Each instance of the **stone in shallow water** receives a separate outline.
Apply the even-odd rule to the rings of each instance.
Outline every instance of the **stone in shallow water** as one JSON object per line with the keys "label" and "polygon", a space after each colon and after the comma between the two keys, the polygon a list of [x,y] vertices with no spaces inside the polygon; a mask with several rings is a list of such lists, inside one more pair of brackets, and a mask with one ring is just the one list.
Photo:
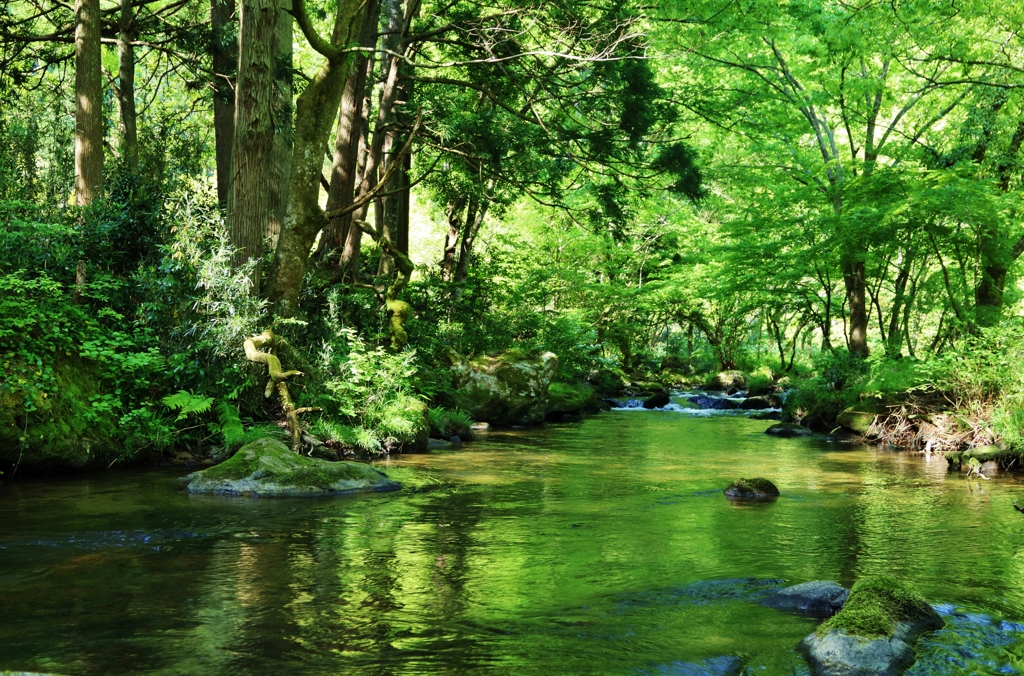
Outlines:
{"label": "stone in shallow water", "polygon": [[763,605],[779,610],[795,612],[813,617],[828,618],[835,614],[842,608],[850,591],[833,581],[819,580],[804,583],[780,589],[764,601]]}
{"label": "stone in shallow water", "polygon": [[799,648],[806,655],[814,676],[898,676],[914,663],[915,657],[913,646],[921,634],[944,627],[944,621],[910,584],[886,576],[878,576],[861,580],[853,587],[843,609],[801,642]]}
{"label": "stone in shallow water", "polygon": [[643,402],[644,409],[662,408],[670,403],[671,401],[668,394],[663,392],[656,393]]}
{"label": "stone in shallow water", "polygon": [[765,432],[768,435],[780,437],[787,437],[808,436],[812,434],[812,430],[795,423],[778,423],[769,427]]}
{"label": "stone in shallow water", "polygon": [[770,480],[760,477],[755,477],[751,478],[741,478],[735,481],[725,489],[725,494],[728,498],[753,500],[762,499],[770,499],[778,497],[780,493],[777,487]]}
{"label": "stone in shallow water", "polygon": [[363,491],[385,491],[399,489],[400,485],[369,465],[353,462],[330,462],[293,453],[280,441],[264,438],[243,446],[234,456],[219,465],[187,476],[189,492],[231,495],[248,495],[254,497],[317,497]]}

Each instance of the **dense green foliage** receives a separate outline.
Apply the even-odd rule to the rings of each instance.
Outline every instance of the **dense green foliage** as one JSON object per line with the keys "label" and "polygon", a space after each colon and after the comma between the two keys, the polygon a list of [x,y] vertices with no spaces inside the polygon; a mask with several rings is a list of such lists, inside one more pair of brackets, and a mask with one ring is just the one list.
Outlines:
{"label": "dense green foliage", "polygon": [[[289,341],[278,356],[303,374],[288,383],[309,432],[344,452],[383,453],[411,443],[429,427],[436,436],[469,435],[470,412],[454,410],[453,355],[557,353],[556,399],[581,398],[581,382],[611,395],[628,383],[699,384],[723,369],[744,370],[751,396],[790,390],[786,414],[830,427],[846,407],[928,392],[982,440],[1024,446],[1024,385],[1020,342],[1024,108],[1024,44],[1014,29],[1023,17],[1015,3],[730,2],[717,0],[647,6],[632,2],[424,4],[415,12],[387,14],[405,3],[380,3],[377,26],[406,15],[400,43],[385,30],[370,47],[362,163],[380,140],[394,159],[371,178],[400,188],[364,199],[372,208],[358,213],[362,252],[340,267],[340,239],[327,226],[303,253],[297,305],[281,310],[279,282],[286,231],[267,231],[267,252],[242,263],[215,184],[218,163],[209,85],[213,58],[219,39],[233,47],[235,28],[208,34],[209,6],[193,2],[136,4],[132,30],[161,49],[135,48],[139,148],[130,154],[114,50],[105,48],[105,169],[102,196],[88,206],[74,205],[74,59],[61,35],[72,20],[65,5],[33,0],[0,15],[0,411],[0,458],[11,464],[82,466],[213,446],[235,448],[283,417],[278,401],[264,394],[266,371],[243,357],[242,341],[269,327]],[[328,58],[309,31],[325,30],[335,5],[314,2],[296,15],[288,92],[299,102]],[[301,105],[274,132],[289,142],[304,132]],[[389,59],[398,45],[407,52],[393,70],[402,92],[388,108]],[[391,172],[405,142],[410,155],[400,181]],[[395,195],[409,202],[402,222]]]}

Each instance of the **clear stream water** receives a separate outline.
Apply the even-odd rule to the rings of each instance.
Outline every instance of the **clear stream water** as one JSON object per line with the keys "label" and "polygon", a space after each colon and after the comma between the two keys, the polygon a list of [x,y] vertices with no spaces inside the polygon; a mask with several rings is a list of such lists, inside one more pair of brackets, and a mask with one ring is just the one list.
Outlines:
{"label": "clear stream water", "polygon": [[[910,580],[948,617],[947,629],[923,639],[913,674],[1024,673],[1024,585],[1024,517],[1012,509],[1011,498],[1024,498],[1024,482],[1016,475],[969,483],[937,459],[830,443],[822,438],[776,439],[762,434],[770,422],[731,416],[701,417],[678,411],[612,411],[571,424],[492,434],[472,444],[391,462],[383,469],[417,486],[400,492],[306,501],[191,496],[181,491],[180,470],[113,471],[85,476],[25,480],[0,486],[0,669],[79,674],[808,674],[795,646],[815,622],[762,607],[757,601],[777,585],[827,578],[849,585],[862,576],[887,572]],[[773,478],[783,492],[780,500],[760,505],[732,505],[720,492],[734,477],[757,475]]]}

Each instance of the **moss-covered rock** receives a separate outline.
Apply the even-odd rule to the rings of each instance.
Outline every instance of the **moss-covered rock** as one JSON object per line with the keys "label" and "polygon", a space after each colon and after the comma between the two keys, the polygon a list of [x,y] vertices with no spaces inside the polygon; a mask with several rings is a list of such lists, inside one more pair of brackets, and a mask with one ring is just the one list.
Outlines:
{"label": "moss-covered rock", "polygon": [[624,372],[619,369],[609,369],[607,368],[594,370],[587,376],[587,380],[601,397],[610,397],[620,394],[626,386],[628,379]]}
{"label": "moss-covered rock", "polygon": [[853,588],[842,610],[824,623],[800,644],[801,649],[807,656],[813,672],[818,676],[886,674],[895,675],[900,674],[913,664],[915,658],[913,644],[922,633],[943,628],[944,621],[910,584],[884,575],[860,580]]}
{"label": "moss-covered rock", "polygon": [[770,499],[778,497],[780,494],[778,489],[773,482],[762,477],[755,477],[751,478],[741,478],[735,481],[726,488],[725,496],[736,499]]}
{"label": "moss-covered rock", "polygon": [[600,400],[592,387],[584,384],[560,383],[556,382],[549,385],[548,392],[547,414],[570,414],[598,411]]}
{"label": "moss-covered rock", "polygon": [[962,470],[966,471],[972,458],[977,460],[979,466],[994,462],[1000,469],[1007,469],[1011,467],[1024,467],[1024,451],[1001,447],[994,445],[984,445],[960,451],[952,451],[945,454],[946,459],[952,469]]}
{"label": "moss-covered rock", "polygon": [[706,385],[706,389],[719,390],[728,390],[733,388],[742,389],[745,387],[746,379],[742,372],[733,370],[724,371],[713,376]]}
{"label": "moss-covered rock", "polygon": [[657,392],[648,397],[643,403],[643,408],[648,409],[663,408],[672,402],[669,396],[666,392]]}
{"label": "moss-covered rock", "polygon": [[479,357],[470,361],[454,355],[452,360],[455,368],[457,389],[452,397],[457,406],[467,411],[475,420],[488,422],[496,425],[529,424],[543,421],[548,403],[548,390],[558,363],[557,356],[549,352],[536,356],[529,356],[517,351],[511,351],[501,355]]}
{"label": "moss-covered rock", "polygon": [[847,408],[838,414],[836,418],[836,422],[839,426],[863,436],[868,435],[878,416],[881,411],[873,405],[861,405]]}
{"label": "moss-covered rock", "polygon": [[225,462],[187,476],[189,492],[260,497],[314,497],[343,494],[359,491],[385,491],[399,489],[400,485],[369,465],[348,461],[330,462],[293,453],[284,443],[273,439],[263,438],[244,446]]}

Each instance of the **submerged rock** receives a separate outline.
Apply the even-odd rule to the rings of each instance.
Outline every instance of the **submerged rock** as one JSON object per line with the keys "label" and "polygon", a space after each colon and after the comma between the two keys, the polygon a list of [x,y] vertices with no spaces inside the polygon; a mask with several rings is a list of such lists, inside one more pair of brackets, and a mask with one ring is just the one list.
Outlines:
{"label": "submerged rock", "polygon": [[922,633],[943,628],[945,622],[911,585],[886,576],[878,576],[860,581],[853,587],[843,609],[801,642],[799,648],[806,655],[814,676],[867,676],[871,675],[898,676],[913,664],[915,657],[913,645]]}
{"label": "submerged rock", "polygon": [[643,402],[643,408],[647,409],[662,408],[671,403],[670,397],[667,393],[661,392],[652,395]]}
{"label": "submerged rock", "polygon": [[748,478],[750,479],[741,478],[733,482],[725,491],[725,495],[730,498],[739,499],[769,499],[778,497],[780,493],[777,487],[770,480],[760,477]]}
{"label": "submerged rock", "polygon": [[228,495],[248,495],[254,497],[314,497],[343,494],[359,491],[385,491],[399,489],[400,485],[369,465],[349,461],[331,462],[293,453],[284,443],[264,437],[244,446],[225,462],[205,470],[187,475],[188,491],[192,493],[210,493]]}
{"label": "submerged rock", "polygon": [[773,436],[789,438],[789,437],[808,436],[812,434],[812,430],[795,423],[778,423],[769,427],[764,433]]}
{"label": "submerged rock", "polygon": [[828,618],[840,611],[849,596],[849,591],[834,581],[820,580],[804,583],[780,589],[764,601],[763,605],[779,610],[795,612],[813,617]]}
{"label": "submerged rock", "polygon": [[543,421],[548,403],[548,391],[558,363],[557,356],[549,352],[536,356],[530,356],[514,351],[494,357],[484,356],[468,361],[452,354],[458,387],[452,396],[457,406],[468,411],[474,420],[488,422],[494,425],[530,424]]}

